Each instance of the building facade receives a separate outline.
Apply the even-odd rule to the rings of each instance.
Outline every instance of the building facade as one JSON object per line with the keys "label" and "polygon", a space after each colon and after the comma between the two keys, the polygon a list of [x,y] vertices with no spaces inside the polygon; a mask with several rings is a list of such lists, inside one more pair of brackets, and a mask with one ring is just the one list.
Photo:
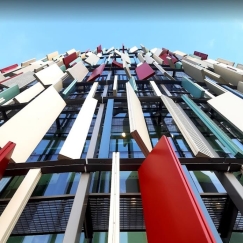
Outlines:
{"label": "building facade", "polygon": [[243,65],[219,58],[215,60],[209,59],[207,54],[196,51],[192,54],[160,48],[149,49],[144,46],[139,47],[103,48],[99,45],[95,50],[79,51],[72,49],[62,54],[55,52],[48,54],[41,60],[32,59],[0,70],[0,242],[17,243],[57,243],[62,242],[99,243],[212,242],[237,243],[243,241],[243,179],[242,175],[243,141]]}

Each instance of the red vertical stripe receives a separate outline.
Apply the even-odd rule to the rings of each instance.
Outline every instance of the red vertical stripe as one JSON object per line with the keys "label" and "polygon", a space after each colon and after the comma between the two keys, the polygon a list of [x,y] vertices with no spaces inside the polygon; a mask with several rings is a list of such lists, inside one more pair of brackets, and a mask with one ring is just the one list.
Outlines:
{"label": "red vertical stripe", "polygon": [[1,150],[0,148],[0,180],[1,180],[3,176],[8,164],[10,160],[11,156],[16,144],[12,142],[8,142]]}
{"label": "red vertical stripe", "polygon": [[101,53],[102,52],[102,48],[100,44],[97,48],[97,53]]}
{"label": "red vertical stripe", "polygon": [[163,136],[152,151],[144,161],[138,171],[145,222],[148,243],[169,242],[192,243],[209,243],[216,242],[207,223],[192,191],[180,164],[167,138]]}

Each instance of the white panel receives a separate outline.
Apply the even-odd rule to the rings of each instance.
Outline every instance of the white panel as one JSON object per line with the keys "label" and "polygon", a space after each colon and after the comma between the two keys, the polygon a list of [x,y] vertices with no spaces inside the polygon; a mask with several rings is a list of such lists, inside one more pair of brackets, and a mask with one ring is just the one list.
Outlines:
{"label": "white panel", "polygon": [[4,102],[6,100],[4,98],[0,98],[0,104]]}
{"label": "white panel", "polygon": [[126,85],[127,100],[129,117],[130,132],[132,136],[135,140],[143,153],[146,157],[149,154],[152,149],[152,146],[145,121],[143,111],[139,100],[129,82],[127,82]]}
{"label": "white panel", "polygon": [[205,76],[203,72],[203,68],[199,66],[194,65],[188,62],[183,60],[181,60],[182,64],[183,64],[183,68],[186,74],[187,74],[194,79],[199,82],[204,82],[204,80]]}
{"label": "white panel", "polygon": [[102,53],[98,53],[97,55],[99,58],[102,57]]}
{"label": "white panel", "polygon": [[207,85],[208,89],[218,95],[220,95],[227,92],[229,91],[225,89],[214,82],[210,80],[206,79],[205,78],[206,87]]}
{"label": "white panel", "polygon": [[87,57],[84,61],[92,66],[97,64],[100,59],[98,56],[92,53],[89,53],[88,59]]}
{"label": "white panel", "polygon": [[14,97],[15,102],[19,103],[23,103],[28,102],[40,93],[40,92],[44,90],[44,87],[40,84],[42,83],[37,83],[35,84],[29,88],[19,94],[18,95]]}
{"label": "white panel", "polygon": [[191,149],[194,155],[198,157],[215,157],[216,155],[211,150],[209,145],[207,141],[196,127],[191,121],[183,110],[180,106],[174,103],[174,102],[171,98],[167,97],[164,95],[162,95],[161,98],[164,104],[168,110],[172,117],[174,121],[180,130]]}
{"label": "white panel", "polygon": [[38,182],[41,176],[41,169],[31,169],[27,174],[15,193],[1,215],[0,220],[1,229],[0,232],[0,242],[3,243],[7,242],[8,238],[10,235],[18,220],[28,201]]}
{"label": "white panel", "polygon": [[89,98],[93,98],[95,95],[96,91],[98,87],[99,82],[98,84],[98,82],[94,82],[90,90],[88,95],[87,95],[86,99]]}
{"label": "white panel", "polygon": [[126,61],[123,60],[123,67],[125,71],[128,78],[129,80],[132,76],[130,70],[126,62]]}
{"label": "white panel", "polygon": [[157,55],[153,54],[153,58],[157,63],[162,65],[163,64],[163,60],[159,57]]}
{"label": "white panel", "polygon": [[53,87],[50,87],[41,94],[29,104],[16,114],[9,120],[0,127],[0,147],[3,147],[9,140],[17,144],[14,150],[12,155],[12,159],[16,162],[25,162],[29,157],[35,148],[41,140],[60,113],[66,105],[64,101],[61,97]]}
{"label": "white panel", "polygon": [[118,77],[116,74],[114,77],[113,91],[113,96],[117,96],[117,81]]}
{"label": "white panel", "polygon": [[21,63],[21,67],[25,67],[32,63],[36,61],[36,58],[32,58],[34,59],[31,59]]}
{"label": "white panel", "polygon": [[205,75],[214,80],[218,82],[219,83],[223,84],[227,84],[225,80],[224,81],[220,75],[206,69],[203,70],[203,71]]}
{"label": "white panel", "polygon": [[76,51],[77,58],[78,57],[79,57],[81,52],[80,51]]}
{"label": "white panel", "polygon": [[173,96],[170,92],[166,87],[165,85],[161,84],[161,86],[164,91],[167,95],[168,96]]}
{"label": "white panel", "polygon": [[71,68],[67,69],[66,72],[70,75],[76,80],[78,81],[76,82],[82,82],[83,80],[89,72],[89,71],[82,62],[79,62]]}
{"label": "white panel", "polygon": [[60,151],[58,157],[58,159],[80,159],[85,143],[90,126],[97,103],[97,100],[92,98],[86,98],[86,99],[73,125]]}
{"label": "white panel", "polygon": [[114,52],[118,55],[121,56],[122,54],[123,53],[119,52],[116,48]]}
{"label": "white panel", "polygon": [[243,70],[243,64],[237,64],[236,68]]}
{"label": "white panel", "polygon": [[61,79],[65,74],[63,72],[59,67],[57,64],[54,64],[49,67],[42,70],[35,74],[34,75],[38,81],[42,83],[45,87],[45,85],[50,85],[56,83],[56,81]]}
{"label": "white panel", "polygon": [[141,53],[138,53],[137,55],[139,60],[141,61],[139,62],[143,62],[141,63],[145,62],[145,60]]}
{"label": "white panel", "polygon": [[237,86],[237,90],[242,93],[243,93],[243,82],[239,82]]}
{"label": "white panel", "polygon": [[151,53],[146,53],[146,55],[144,57],[146,61],[148,64],[152,64],[154,61],[155,60],[151,57]]}
{"label": "white panel", "polygon": [[0,72],[0,81],[4,80],[5,79],[7,78]]}
{"label": "white panel", "polygon": [[234,66],[235,63],[224,59],[218,58],[215,60],[218,61],[218,62],[226,64],[230,66]]}
{"label": "white panel", "polygon": [[150,83],[154,92],[155,92],[156,96],[161,96],[162,94],[158,87],[154,81],[150,81]]}
{"label": "white panel", "polygon": [[188,61],[186,60],[190,60],[201,66],[201,67],[208,68],[208,64],[203,60],[189,56],[186,57],[182,60]]}
{"label": "white panel", "polygon": [[166,72],[162,67],[155,62],[154,63],[154,64],[157,68],[160,72],[161,71],[162,74],[165,74]]}
{"label": "white panel", "polygon": [[58,51],[56,51],[51,53],[50,53],[46,55],[47,59],[50,61],[55,57],[59,56],[58,55]]}
{"label": "white panel", "polygon": [[69,55],[75,52],[77,51],[74,49],[72,49],[68,51],[65,53]]}
{"label": "white panel", "polygon": [[54,87],[57,92],[60,92],[63,88],[63,81],[64,80],[60,79],[58,80],[55,82],[54,82],[52,86]]}
{"label": "white panel", "polygon": [[175,51],[172,53],[181,57],[183,57],[187,56],[187,54],[183,52],[176,50],[178,51]]}
{"label": "white panel", "polygon": [[162,53],[162,49],[160,48],[154,48],[150,50],[150,52],[157,56],[158,56]]}
{"label": "white panel", "polygon": [[120,175],[120,156],[119,152],[113,152],[112,161],[111,185],[110,200],[110,207],[109,222],[108,239],[108,243],[119,243],[120,241]]}
{"label": "white panel", "polygon": [[135,45],[134,47],[130,48],[129,52],[132,53],[136,52],[138,49]]}
{"label": "white panel", "polygon": [[212,59],[207,59],[203,61],[206,63],[207,63],[208,67],[212,68],[213,70],[213,67],[214,69],[213,64],[217,64],[220,63]]}
{"label": "white panel", "polygon": [[222,77],[227,83],[232,84],[236,86],[237,86],[239,81],[243,81],[243,72],[241,72],[242,70],[239,71],[235,68],[230,68],[226,65],[222,64],[214,64],[214,71]]}
{"label": "white panel", "polygon": [[123,54],[125,53],[121,53],[121,56],[122,60],[126,61],[127,63],[131,64],[131,61],[127,53]]}
{"label": "white panel", "polygon": [[241,132],[243,132],[243,114],[241,110],[243,106],[243,99],[240,98],[230,92],[226,92],[226,93],[220,95],[214,98],[207,101],[210,106],[218,112],[235,127]]}
{"label": "white panel", "polygon": [[112,47],[106,51],[106,54],[108,54],[115,49],[113,48],[115,47]]}
{"label": "white panel", "polygon": [[166,57],[167,60],[171,68],[175,68],[175,64],[172,62],[172,58],[168,57]]}
{"label": "white panel", "polygon": [[144,45],[140,44],[141,47],[144,53],[145,53],[149,52],[149,48],[148,50]]}

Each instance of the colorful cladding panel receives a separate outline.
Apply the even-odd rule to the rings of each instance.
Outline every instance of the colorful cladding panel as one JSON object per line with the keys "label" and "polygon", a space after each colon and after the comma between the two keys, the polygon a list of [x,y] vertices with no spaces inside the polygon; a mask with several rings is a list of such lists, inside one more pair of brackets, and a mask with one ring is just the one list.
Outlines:
{"label": "colorful cladding panel", "polygon": [[67,69],[69,66],[69,64],[77,58],[77,56],[76,52],[73,53],[63,58],[63,62]]}
{"label": "colorful cladding panel", "polygon": [[18,66],[18,64],[15,64],[1,69],[0,70],[1,73],[5,73],[17,68]]}
{"label": "colorful cladding panel", "polygon": [[141,165],[138,171],[140,188],[144,214],[148,243],[168,242],[172,242],[189,243],[203,243],[216,242],[199,205],[180,164],[167,138],[163,136]]}
{"label": "colorful cladding panel", "polygon": [[91,75],[88,79],[87,81],[93,81],[102,74],[103,71],[105,67],[105,64],[102,64],[94,70]]}
{"label": "colorful cladding panel", "polygon": [[5,101],[6,102],[13,98],[20,93],[19,87],[17,84],[5,90],[0,93],[0,98],[3,98]]}
{"label": "colorful cladding panel", "polygon": [[118,62],[115,60],[112,61],[112,66],[116,66],[122,68],[123,68],[123,64]]}
{"label": "colorful cladding panel", "polygon": [[139,79],[142,80],[146,79],[154,75],[155,73],[155,72],[145,61],[144,63],[137,67],[135,70],[137,74]]}
{"label": "colorful cladding panel", "polygon": [[102,48],[100,44],[97,48],[97,53],[102,53]]}
{"label": "colorful cladding panel", "polygon": [[205,92],[201,87],[201,86],[196,85],[196,84],[187,78],[183,77],[182,80],[182,84],[183,88],[187,90],[193,97],[198,98],[203,98],[205,93]]}
{"label": "colorful cladding panel", "polygon": [[176,63],[178,60],[173,56],[166,53],[164,49],[161,54],[158,56],[165,62],[162,64],[167,65],[169,65],[169,61],[168,63],[167,57],[170,57],[171,58],[173,63]]}
{"label": "colorful cladding panel", "polygon": [[0,148],[0,180],[1,180],[5,171],[10,160],[11,156],[16,144],[12,142],[8,142],[1,150]]}

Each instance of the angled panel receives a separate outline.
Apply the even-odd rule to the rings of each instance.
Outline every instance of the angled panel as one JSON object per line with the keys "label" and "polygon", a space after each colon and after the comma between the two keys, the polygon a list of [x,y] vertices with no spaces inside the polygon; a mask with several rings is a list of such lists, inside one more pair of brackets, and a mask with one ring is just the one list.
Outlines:
{"label": "angled panel", "polygon": [[186,55],[187,57],[187,54],[183,52],[176,50],[178,51],[174,51],[173,54],[180,57],[181,58],[185,57]]}
{"label": "angled panel", "polygon": [[208,79],[206,79],[204,80],[206,85],[208,89],[218,95],[220,95],[227,92],[227,90],[223,88],[216,83]]}
{"label": "angled panel", "polygon": [[66,105],[63,100],[53,87],[50,87],[46,90],[35,99],[26,106],[14,116],[0,127],[0,147],[5,145],[9,141],[16,143],[16,146],[12,156],[12,158],[16,163],[25,162],[46,133],[55,120]]}
{"label": "angled panel", "polygon": [[147,237],[149,243],[170,242],[173,238],[173,242],[188,243],[216,243],[210,228],[196,199],[179,162],[167,138],[164,135],[159,141],[152,151],[143,162],[138,171],[140,188],[144,214]]}
{"label": "angled panel", "polygon": [[70,68],[71,67],[78,63],[79,62],[83,60],[79,57],[76,58],[76,59],[69,63]]}
{"label": "angled panel", "polygon": [[227,83],[237,86],[239,81],[243,81],[243,72],[241,71],[237,71],[237,70],[226,66],[226,64],[224,67],[224,64],[214,64],[214,72],[215,72],[221,76]]}
{"label": "angled panel", "polygon": [[97,100],[92,98],[87,98],[84,103],[71,129],[59,153],[58,158],[59,159],[80,159],[85,143],[93,116],[96,108],[97,102]]}
{"label": "angled panel", "polygon": [[32,82],[36,80],[35,76],[34,78],[34,73],[32,72],[25,72],[27,73],[22,73],[18,75],[15,76],[17,77],[14,77],[8,80],[1,84],[4,85],[6,87],[10,87],[16,84],[18,85],[20,89],[23,88]]}
{"label": "angled panel", "polygon": [[2,73],[6,73],[15,69],[18,68],[18,64],[13,64],[13,65],[0,69],[1,74]]}
{"label": "angled panel", "polygon": [[243,64],[237,64],[236,68],[243,70]]}
{"label": "angled panel", "polygon": [[215,152],[214,151],[200,132],[197,128],[191,121],[190,119],[179,105],[175,104],[173,100],[169,98],[164,95],[161,95],[161,99],[171,115],[174,121],[183,135],[193,153],[196,157],[210,157],[212,158],[216,156]]}
{"label": "angled panel", "polygon": [[73,52],[73,53],[63,58],[63,62],[66,67],[67,68],[68,68],[70,63],[74,61],[77,57],[77,56],[76,52]]}
{"label": "angled panel", "polygon": [[129,53],[133,53],[137,51],[139,49],[135,46],[129,49]]}
{"label": "angled panel", "polygon": [[162,94],[158,87],[154,81],[150,81],[150,85],[151,85],[153,90],[156,95],[157,96],[161,96]]}
{"label": "angled panel", "polygon": [[194,55],[201,57],[201,60],[206,60],[208,58],[208,54],[203,53],[196,51],[194,51]]}
{"label": "angled panel", "polygon": [[0,148],[0,182],[2,178],[9,162],[11,158],[11,156],[16,145],[12,142],[8,142],[1,150]]}
{"label": "angled panel", "polygon": [[113,48],[115,47],[112,47],[106,51],[106,54],[108,54],[115,49]]}
{"label": "angled panel", "polygon": [[143,111],[141,105],[141,104],[137,96],[131,86],[128,82],[126,84],[127,100],[129,117],[130,133],[137,143],[144,155],[147,156],[152,149],[152,146],[148,132],[148,131],[144,117]]}
{"label": "angled panel", "polygon": [[83,61],[85,62],[92,66],[97,64],[100,59],[98,56],[92,53],[90,53],[88,57],[89,58],[87,58]]}
{"label": "angled panel", "polygon": [[242,93],[243,93],[243,82],[239,82],[237,86],[237,90]]}
{"label": "angled panel", "polygon": [[58,51],[56,51],[51,53],[50,53],[46,55],[47,59],[50,61],[55,57],[59,56],[58,55]]}
{"label": "angled panel", "polygon": [[123,64],[118,62],[115,60],[112,61],[112,66],[116,66],[122,68],[123,68]]}
{"label": "angled panel", "polygon": [[36,61],[36,58],[32,58],[34,59],[31,59],[21,63],[21,66],[22,68],[27,66],[32,63]]}
{"label": "angled panel", "polygon": [[[215,123],[197,106],[188,96],[182,94],[182,98],[186,103],[200,119],[209,129],[219,140],[225,147],[227,147],[230,152],[235,156],[241,158],[243,157],[243,151],[235,145],[232,141]],[[228,107],[224,104],[233,100],[227,100],[228,96],[223,98],[221,98],[219,102],[223,103],[222,106],[227,111],[231,109],[233,109]],[[221,95],[217,97],[209,100],[208,101],[209,104],[216,99],[221,96]],[[224,94],[231,94],[230,95],[229,97],[234,96],[234,95],[229,92],[228,92]],[[238,100],[239,99],[243,102],[243,100],[239,98],[235,96]],[[236,106],[240,107],[236,102]],[[242,122],[241,125],[243,124]]]}
{"label": "angled panel", "polygon": [[175,68],[175,64],[173,62],[171,57],[167,56],[166,59],[168,63],[171,68]]}
{"label": "angled panel", "polygon": [[203,98],[205,93],[205,90],[200,86],[196,84],[187,78],[183,77],[182,79],[182,83],[181,83],[184,89],[186,89],[193,97],[198,98]]}
{"label": "angled panel", "polygon": [[243,107],[243,100],[240,98],[229,92],[224,93],[218,96],[213,99],[207,101],[210,106],[215,110],[218,112],[236,128],[241,132],[243,133],[243,113],[239,112],[239,108]]}
{"label": "angled panel", "polygon": [[221,58],[217,58],[216,61],[230,66],[234,66],[235,63]]}
{"label": "angled panel", "polygon": [[67,69],[67,73],[72,76],[76,81],[77,79],[77,82],[82,82],[85,77],[89,72],[89,71],[82,62],[77,63],[76,65],[71,68]]}
{"label": "angled panel", "polygon": [[117,94],[117,88],[118,83],[117,79],[118,81],[118,77],[116,74],[114,77],[113,90],[113,96],[116,96]]}
{"label": "angled panel", "polygon": [[35,84],[29,88],[25,90],[16,96],[14,97],[14,101],[18,103],[23,103],[28,102],[36,96],[41,92],[45,89],[44,88],[41,83],[37,83]]}
{"label": "angled panel", "polygon": [[154,54],[152,55],[154,56],[152,56],[155,61],[159,64],[162,65],[164,61],[158,56]]}
{"label": "angled panel", "polygon": [[127,61],[125,62],[131,64],[131,62],[130,58],[127,53],[121,53],[121,57],[123,61]]}
{"label": "angled panel", "polygon": [[155,73],[155,71],[148,65],[150,64],[144,63],[143,64],[136,68],[135,70],[137,74],[139,79],[141,80],[148,79],[148,78],[153,76]]}
{"label": "angled panel", "polygon": [[162,50],[161,48],[154,48],[150,50],[150,52],[157,56],[159,56],[161,54]]}
{"label": "angled panel", "polygon": [[20,216],[25,207],[41,176],[41,169],[31,169],[27,174],[22,182],[13,196],[5,209],[2,214],[0,218],[0,223],[1,227],[0,234],[0,242],[4,243],[7,242],[8,238],[10,235]]}
{"label": "angled panel", "polygon": [[199,66],[195,65],[192,64],[187,61],[183,60],[180,61],[182,62],[185,73],[187,74],[194,79],[199,82],[204,82],[205,74],[203,72],[203,68]]}
{"label": "angled panel", "polygon": [[34,75],[39,82],[45,86],[54,84],[54,83],[60,79],[65,75],[62,71],[57,64],[54,64],[50,66],[49,67],[42,70],[37,73],[34,74]]}
{"label": "angled panel", "polygon": [[94,70],[90,76],[87,81],[93,81],[102,74],[103,71],[105,67],[105,64],[102,64]]}
{"label": "angled panel", "polygon": [[17,84],[5,90],[0,93],[0,100],[1,98],[5,100],[3,101],[6,102],[10,100],[20,93],[20,91],[18,86]]}
{"label": "angled panel", "polygon": [[74,80],[62,93],[62,97],[65,98],[67,98],[74,90],[76,86],[77,80]]}
{"label": "angled panel", "polygon": [[70,54],[76,53],[76,50],[74,49],[72,49],[66,52],[67,55],[72,55]]}
{"label": "angled panel", "polygon": [[97,48],[97,53],[102,53],[102,46],[100,44]]}
{"label": "angled panel", "polygon": [[148,49],[144,46],[141,44],[140,45],[141,47],[144,53],[150,52],[149,51],[149,49]]}
{"label": "angled panel", "polygon": [[123,60],[123,67],[128,78],[129,80],[132,76],[130,70],[126,62],[126,61]]}
{"label": "angled panel", "polygon": [[129,80],[129,82],[134,91],[137,91],[137,87],[136,82],[134,77],[132,76]]}
{"label": "angled panel", "polygon": [[88,95],[87,95],[86,99],[89,98],[93,98],[94,97],[99,84],[98,82],[94,82],[90,90]]}
{"label": "angled panel", "polygon": [[120,157],[119,152],[113,152],[112,159],[112,163],[111,184],[110,201],[109,222],[108,239],[108,243],[119,243],[120,241],[120,175]]}
{"label": "angled panel", "polygon": [[140,62],[143,62],[141,63],[145,62],[145,60],[142,54],[140,53],[138,53],[137,56]]}
{"label": "angled panel", "polygon": [[150,56],[153,54],[149,53],[146,53],[146,55],[144,57],[146,61],[148,64],[152,64],[154,61],[154,59]]}
{"label": "angled panel", "polygon": [[207,69],[204,69],[203,71],[205,75],[206,76],[207,76],[212,79],[218,82],[218,83],[225,84],[227,83],[220,75],[213,72]]}

